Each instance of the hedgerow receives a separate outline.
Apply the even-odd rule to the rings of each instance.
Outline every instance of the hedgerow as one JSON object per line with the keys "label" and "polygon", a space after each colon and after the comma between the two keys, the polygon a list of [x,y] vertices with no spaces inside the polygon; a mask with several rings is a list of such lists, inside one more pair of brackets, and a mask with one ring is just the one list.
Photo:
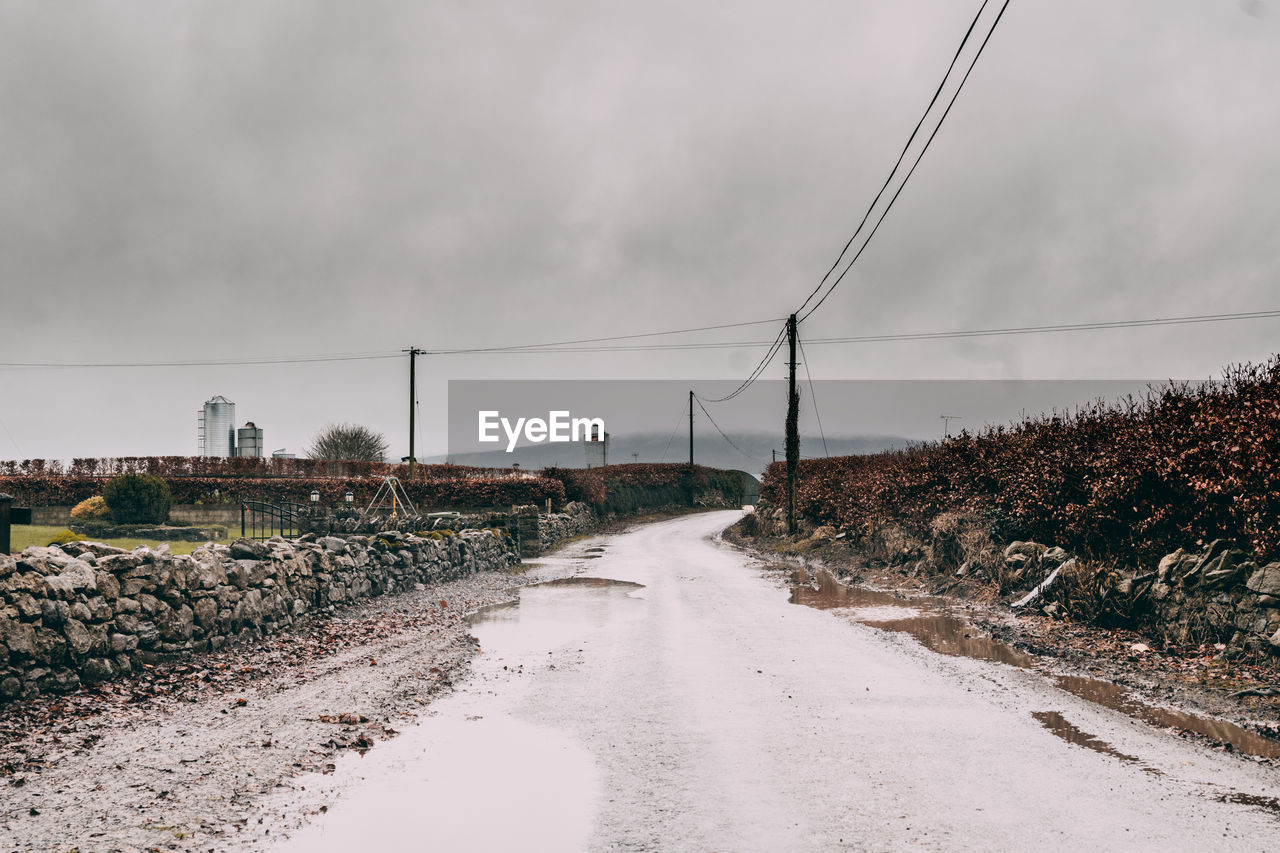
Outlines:
{"label": "hedgerow", "polygon": [[[892,522],[925,534],[931,521],[943,512],[960,511],[986,518],[1007,537],[1031,538],[1098,558],[1151,561],[1175,547],[1218,538],[1231,539],[1265,559],[1280,557],[1280,357],[1265,364],[1230,368],[1222,380],[1195,385],[1172,384],[1114,405],[1096,404],[1069,415],[1044,416],[905,450],[871,455],[800,461],[797,495],[797,514],[816,524],[830,524],[857,532]],[[762,498],[780,506],[785,502],[785,465],[775,462],[768,469],[761,487]]]}
{"label": "hedgerow", "polygon": [[634,463],[586,469],[545,468],[542,475],[563,481],[567,500],[583,501],[607,513],[622,515],[645,509],[690,503],[691,492],[713,491],[740,505],[742,498],[742,480],[739,472],[696,466],[692,469],[685,463]]}
{"label": "hedgerow", "polygon": [[[408,464],[292,458],[147,456],[136,457],[76,458],[66,465],[60,460],[33,459],[0,461],[0,476],[65,476],[73,478],[107,478],[124,475],[143,474],[169,479],[182,477],[213,478],[363,478],[393,475],[408,480]],[[442,464],[415,464],[414,479],[467,478],[495,478],[510,474],[509,470]]]}
{"label": "hedgerow", "polygon": [[[176,504],[229,503],[258,498],[306,503],[314,489],[324,505],[341,504],[347,491],[353,492],[353,503],[362,505],[371,500],[385,474],[298,476],[302,470],[335,471],[320,460],[204,459],[185,457],[141,457],[106,460],[76,460],[66,467],[43,460],[27,460],[21,463],[1,463],[0,490],[13,494],[21,506],[71,506],[101,493],[104,483],[101,471],[125,471],[133,474],[151,472],[167,483]],[[544,504],[549,498],[556,507],[572,500],[583,501],[604,512],[623,514],[645,509],[689,503],[690,493],[714,492],[733,502],[741,502],[742,484],[740,473],[684,464],[629,464],[590,469],[548,468],[537,477],[511,471],[451,465],[416,465],[414,479],[408,480],[407,465],[378,467],[378,463],[342,463],[362,472],[382,471],[399,476],[411,499],[428,507],[499,507],[514,504]],[[274,470],[277,476],[232,475],[241,466],[247,471]],[[262,467],[266,463],[290,463],[290,467]]]}
{"label": "hedgerow", "polygon": [[[354,503],[362,506],[371,501],[382,482],[381,478],[253,478],[176,477],[162,478],[169,486],[174,504],[232,503],[249,499],[261,499],[307,503],[313,490],[319,492],[321,502],[327,506],[345,503],[344,496],[350,490]],[[426,507],[499,507],[514,504],[544,503],[549,497],[556,506],[564,503],[564,486],[559,480],[542,477],[516,477],[488,478],[468,477],[417,479],[402,484],[410,498]],[[104,482],[98,478],[41,475],[0,477],[0,491],[12,494],[20,506],[64,506],[76,504],[101,492]]]}

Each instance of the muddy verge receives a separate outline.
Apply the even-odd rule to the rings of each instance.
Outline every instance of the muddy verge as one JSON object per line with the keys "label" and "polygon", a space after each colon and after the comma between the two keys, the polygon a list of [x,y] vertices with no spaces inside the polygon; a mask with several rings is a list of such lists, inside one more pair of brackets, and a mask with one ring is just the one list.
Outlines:
{"label": "muddy verge", "polygon": [[[510,600],[524,578],[517,572],[489,572],[367,602],[250,645],[147,668],[134,677],[66,695],[34,698],[0,710],[0,832],[4,849],[219,849],[258,847],[269,841],[273,816],[255,814],[255,805],[290,778],[305,772],[330,770],[339,753],[364,751],[413,722],[421,708],[460,677],[477,649],[464,617],[478,608]],[[324,808],[304,799],[297,805],[303,814]]]}
{"label": "muddy verge", "polygon": [[[831,601],[831,587],[824,592],[818,579],[824,572],[840,582],[840,597],[851,598],[846,585],[884,595],[904,606],[921,605],[932,614],[947,613],[947,630],[939,632],[937,624],[894,624],[869,610],[857,620],[890,630],[903,630],[939,653],[978,657],[1043,672],[1064,689],[1225,751],[1239,751],[1258,761],[1276,761],[1280,749],[1280,664],[1271,656],[1231,659],[1221,646],[1179,646],[1129,630],[1107,628],[1031,612],[1017,612],[1001,602],[994,590],[916,571],[910,566],[896,566],[869,560],[854,547],[837,541],[798,553],[786,538],[744,535],[733,527],[724,533],[724,540],[758,557],[794,588],[793,602],[826,607],[875,607],[853,593],[850,601]],[[826,594],[829,600],[819,603],[812,599]]]}

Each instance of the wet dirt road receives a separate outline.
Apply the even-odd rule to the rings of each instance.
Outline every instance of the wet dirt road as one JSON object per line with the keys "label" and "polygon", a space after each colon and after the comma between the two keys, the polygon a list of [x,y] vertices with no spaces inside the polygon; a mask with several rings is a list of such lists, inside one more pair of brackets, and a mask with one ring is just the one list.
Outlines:
{"label": "wet dirt road", "polygon": [[578,579],[524,588],[519,604],[480,613],[472,629],[483,645],[470,677],[420,725],[314,783],[330,787],[333,806],[294,836],[286,849],[673,850],[1121,849],[1126,850],[1269,849],[1280,832],[1280,772],[1237,755],[1215,751],[1061,689],[1041,674],[1001,663],[933,652],[904,632],[879,630],[827,609],[791,605],[789,591],[755,561],[710,538],[738,516],[723,512],[681,518],[579,543],[542,570],[550,577],[577,571]]}

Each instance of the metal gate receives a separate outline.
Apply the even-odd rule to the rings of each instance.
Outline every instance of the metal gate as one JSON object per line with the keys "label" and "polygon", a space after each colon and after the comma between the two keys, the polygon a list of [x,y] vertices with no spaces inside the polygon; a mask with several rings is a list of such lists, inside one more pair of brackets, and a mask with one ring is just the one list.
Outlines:
{"label": "metal gate", "polygon": [[265,540],[275,536],[281,536],[285,538],[296,538],[300,533],[298,522],[306,507],[302,504],[286,502],[270,502],[263,500],[246,500],[241,503],[241,537],[254,540]]}

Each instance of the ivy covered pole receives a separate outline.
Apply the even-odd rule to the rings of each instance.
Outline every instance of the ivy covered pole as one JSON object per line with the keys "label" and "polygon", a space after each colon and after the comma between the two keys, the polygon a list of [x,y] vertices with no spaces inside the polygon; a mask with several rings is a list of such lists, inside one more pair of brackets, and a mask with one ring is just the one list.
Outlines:
{"label": "ivy covered pole", "polygon": [[788,403],[785,427],[785,444],[787,487],[787,518],[788,534],[797,534],[796,501],[797,472],[799,457],[798,413],[798,396],[796,384],[797,323],[796,314],[791,314],[788,319],[787,328],[789,351],[789,372]]}

